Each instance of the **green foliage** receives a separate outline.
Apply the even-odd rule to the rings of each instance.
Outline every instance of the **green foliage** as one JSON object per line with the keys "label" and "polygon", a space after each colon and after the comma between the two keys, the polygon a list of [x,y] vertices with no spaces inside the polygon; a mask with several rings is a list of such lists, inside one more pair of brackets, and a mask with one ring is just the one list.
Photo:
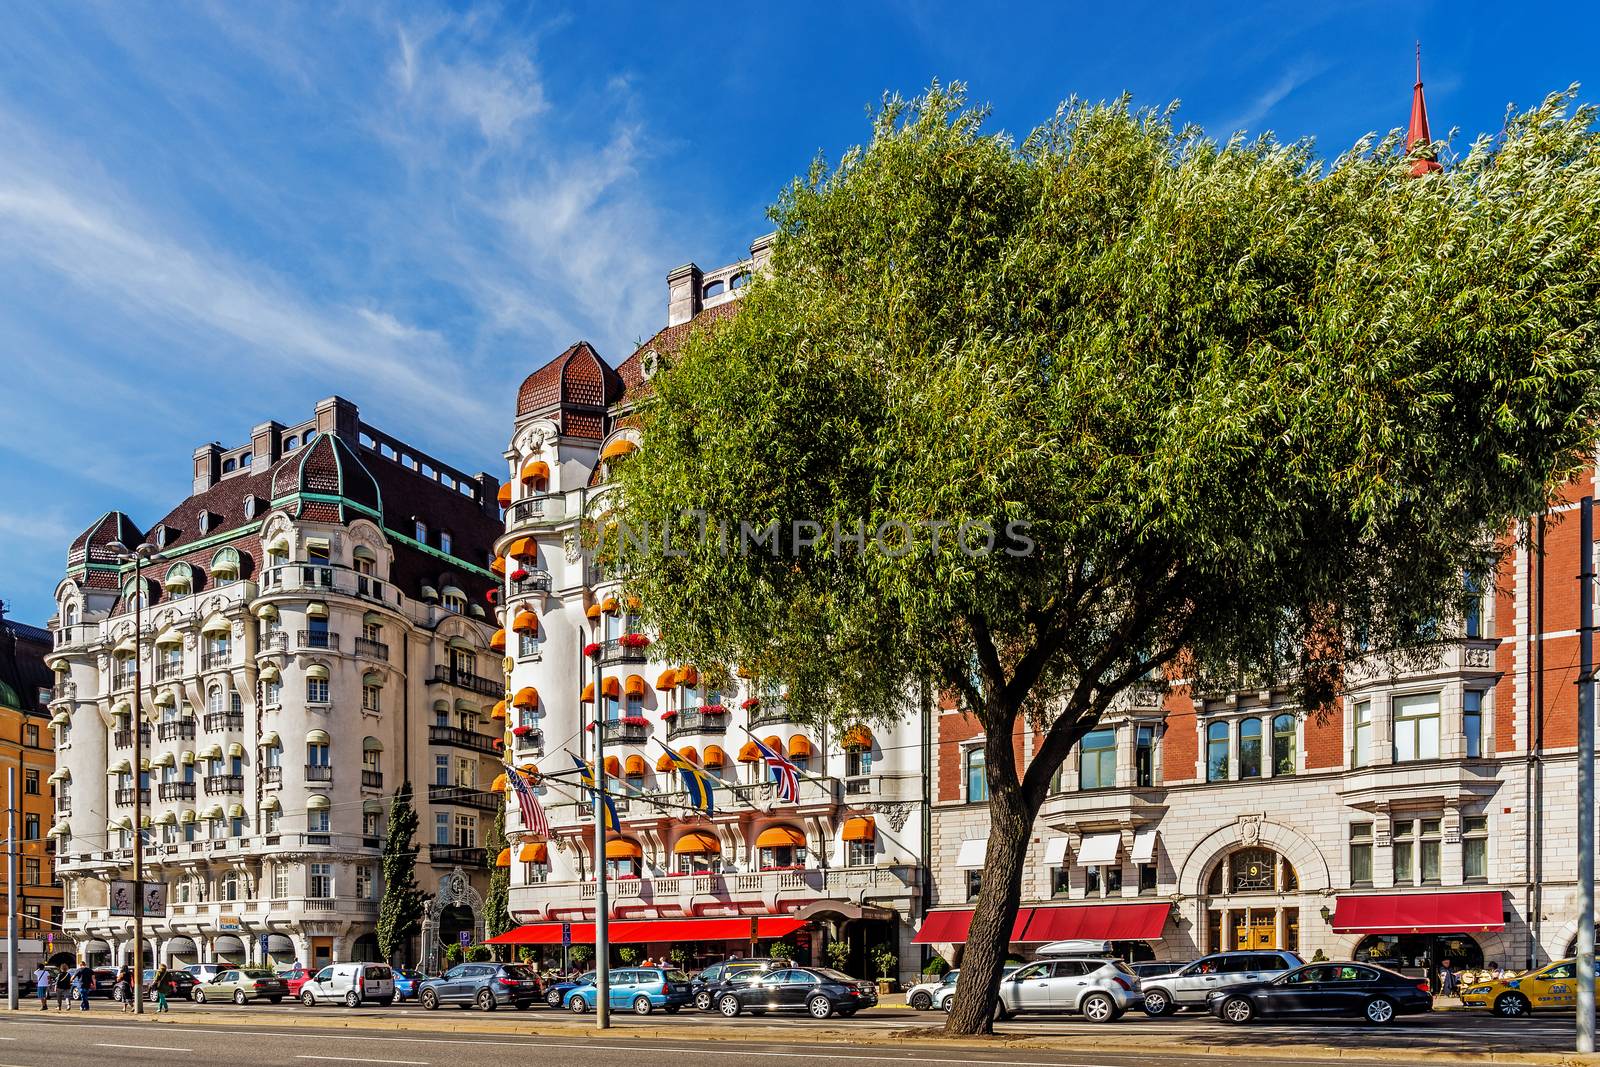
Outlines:
{"label": "green foliage", "polygon": [[936,955],[923,966],[922,972],[924,975],[935,976],[943,976],[949,969],[949,964],[944,960],[942,956]]}
{"label": "green foliage", "polygon": [[493,950],[491,946],[484,944],[471,945],[466,951],[465,958],[467,962],[487,962],[493,959]]}
{"label": "green foliage", "polygon": [[569,948],[568,957],[573,967],[581,969],[587,966],[594,957],[594,951],[590,946],[576,945]]}
{"label": "green foliage", "polygon": [[510,869],[491,865],[502,850],[509,846],[505,833],[505,806],[503,802],[498,808],[486,839],[486,855],[491,863],[489,884],[484,906],[487,936],[495,937],[511,929],[514,924],[509,914],[509,897]]}
{"label": "green foliage", "polygon": [[887,978],[893,974],[898,963],[898,958],[888,944],[879,944],[869,951],[870,962],[880,978]]}
{"label": "green foliage", "polygon": [[792,961],[795,957],[795,947],[790,943],[783,941],[775,941],[770,945],[768,951],[771,959],[783,961]]}
{"label": "green foliage", "polygon": [[676,945],[668,950],[668,958],[673,964],[681,969],[686,967],[692,955],[684,945]]}
{"label": "green foliage", "polygon": [[848,964],[851,950],[847,941],[835,940],[827,944],[824,951],[832,964],[836,969],[843,970]]}
{"label": "green foliage", "polygon": [[412,801],[413,792],[409,782],[404,782],[392,797],[382,855],[383,892],[376,927],[376,934],[379,950],[385,960],[393,961],[409,937],[419,928],[428,897],[417,885],[415,871],[419,849],[414,840],[418,821]]}
{"label": "green foliage", "polygon": [[452,942],[446,945],[443,954],[443,961],[446,968],[453,966],[462,962],[463,958],[463,953],[462,946],[458,943]]}
{"label": "green foliage", "polygon": [[532,946],[524,945],[518,947],[516,957],[518,961],[524,964],[529,964],[535,961],[537,954],[536,950]]}
{"label": "green foliage", "polygon": [[631,966],[637,963],[641,957],[640,950],[635,946],[630,945],[620,946],[617,952],[618,958],[622,964]]}

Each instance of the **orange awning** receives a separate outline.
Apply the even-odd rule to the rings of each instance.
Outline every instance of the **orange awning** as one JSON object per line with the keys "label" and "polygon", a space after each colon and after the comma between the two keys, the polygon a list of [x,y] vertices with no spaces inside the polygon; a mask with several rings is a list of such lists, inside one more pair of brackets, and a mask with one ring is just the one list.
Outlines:
{"label": "orange awning", "polygon": [[507,637],[505,629],[499,629],[493,635],[489,643],[490,650],[499,651],[505,651]]}
{"label": "orange awning", "polygon": [[592,619],[597,618],[602,614],[601,609],[599,604],[593,604],[586,611],[586,616]]}
{"label": "orange awning", "polygon": [[782,753],[785,748],[784,743],[775,735],[762,739],[762,743],[769,749],[776,753]]}
{"label": "orange awning", "polygon": [[619,438],[606,445],[599,456],[602,462],[629,455],[638,449],[637,443],[625,438]]}
{"label": "orange awning", "polygon": [[842,840],[847,842],[870,841],[875,839],[875,819],[870,816],[860,816],[847,819],[843,827]]}
{"label": "orange awning", "polygon": [[621,776],[621,763],[617,756],[607,756],[604,760],[604,772],[607,776],[615,778]]}
{"label": "orange awning", "polygon": [[502,700],[496,703],[491,710],[490,717],[495,720],[504,720],[506,717],[506,702]]}
{"label": "orange awning", "polygon": [[658,772],[666,772],[673,769],[674,764],[671,756],[664,753],[657,761],[655,768]]}
{"label": "orange awning", "polygon": [[601,601],[600,606],[602,612],[607,613],[615,613],[619,610],[620,604],[617,598],[613,596],[608,596]]}
{"label": "orange awning", "polygon": [[513,706],[520,708],[531,708],[537,706],[539,697],[537,691],[534,687],[525,687],[518,690],[512,700]]}
{"label": "orange awning", "polygon": [[543,842],[530,842],[521,846],[518,855],[519,860],[523,862],[542,863],[548,863],[548,845]]}
{"label": "orange awning", "polygon": [[725,751],[717,745],[707,745],[701,765],[707,768],[721,768],[726,766],[728,761]]}
{"label": "orange awning", "polygon": [[699,763],[699,754],[697,749],[693,746],[685,746],[677,750],[679,755],[692,763]]}
{"label": "orange awning", "polygon": [[512,500],[513,487],[509,482],[500,486],[497,495],[497,501],[501,507],[506,507],[510,505]]}
{"label": "orange awning", "polygon": [[774,826],[765,830],[757,837],[756,844],[758,848],[789,847],[805,847],[806,841],[804,834],[798,829],[787,826]]}
{"label": "orange awning", "polygon": [[674,853],[679,855],[692,854],[721,853],[720,843],[712,833],[696,830],[687,832],[678,839],[673,848]]}
{"label": "orange awning", "polygon": [[589,703],[594,701],[594,685],[592,682],[585,685],[582,691],[580,699],[582,703]]}
{"label": "orange awning", "polygon": [[747,763],[756,762],[760,762],[762,758],[760,751],[755,742],[751,741],[746,743],[740,750],[738,757],[739,761]]}
{"label": "orange awning", "polygon": [[537,633],[539,626],[539,620],[532,612],[524,610],[517,613],[513,621],[512,629],[519,633]]}
{"label": "orange awning", "polygon": [[524,764],[519,768],[525,776],[531,776],[536,777],[540,773],[537,764],[529,762]]}
{"label": "orange awning", "polygon": [[640,858],[642,854],[642,847],[636,842],[631,839],[618,837],[608,841],[605,848],[605,854],[607,859],[628,858]]}
{"label": "orange awning", "polygon": [[535,460],[527,463],[523,466],[520,475],[521,481],[526,484],[533,484],[548,481],[550,470],[548,465],[545,461]]}
{"label": "orange awning", "polygon": [[627,677],[624,682],[623,689],[624,694],[628,696],[642,696],[646,688],[646,680],[641,676],[634,674]]}
{"label": "orange awning", "polygon": [[697,668],[691,665],[679,668],[677,675],[677,683],[681,686],[694,686],[699,684],[699,676]]}
{"label": "orange awning", "polygon": [[511,864],[511,849],[508,847],[503,849],[498,853],[495,863],[496,867],[510,868]]}
{"label": "orange awning", "polygon": [[506,565],[504,557],[496,556],[492,561],[490,567],[491,572],[500,576],[504,576],[507,571]]}
{"label": "orange awning", "polygon": [[798,758],[809,758],[813,753],[813,747],[809,739],[802,735],[796,735],[790,738],[788,745],[788,756]]}
{"label": "orange awning", "polygon": [[616,698],[620,696],[620,681],[614,676],[605,677],[602,683],[602,691],[605,696],[611,698]]}
{"label": "orange awning", "polygon": [[872,734],[868,728],[858,724],[846,731],[841,738],[841,747],[858,749],[865,748],[870,748],[873,742]]}
{"label": "orange awning", "polygon": [[537,542],[532,538],[525,537],[514,540],[508,548],[506,553],[507,557],[535,557],[537,553]]}
{"label": "orange awning", "polygon": [[648,767],[646,761],[642,756],[636,754],[628,756],[624,764],[624,773],[626,777],[641,777],[647,773]]}
{"label": "orange awning", "polygon": [[496,776],[491,785],[491,791],[502,793],[506,791],[508,784],[506,775],[502,773]]}
{"label": "orange awning", "polygon": [[675,669],[669,668],[660,675],[656,684],[657,690],[668,690],[674,688],[677,684],[677,679],[678,673]]}

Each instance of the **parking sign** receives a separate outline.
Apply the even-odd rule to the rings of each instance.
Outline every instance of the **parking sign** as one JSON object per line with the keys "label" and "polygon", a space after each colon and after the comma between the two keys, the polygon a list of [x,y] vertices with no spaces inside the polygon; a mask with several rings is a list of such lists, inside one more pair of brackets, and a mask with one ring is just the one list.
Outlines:
{"label": "parking sign", "polygon": [[470,946],[472,942],[471,930],[464,930],[459,933],[459,943],[464,948]]}

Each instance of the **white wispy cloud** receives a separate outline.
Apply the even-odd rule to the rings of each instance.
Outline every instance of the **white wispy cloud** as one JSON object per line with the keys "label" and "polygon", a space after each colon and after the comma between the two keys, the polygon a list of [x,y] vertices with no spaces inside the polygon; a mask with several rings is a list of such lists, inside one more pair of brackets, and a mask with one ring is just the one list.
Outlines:
{"label": "white wispy cloud", "polygon": [[1278,79],[1254,97],[1243,110],[1220,124],[1214,132],[1223,139],[1237,131],[1262,132],[1259,127],[1262,122],[1276,107],[1299,89],[1326,71],[1325,64],[1302,62],[1291,67]]}

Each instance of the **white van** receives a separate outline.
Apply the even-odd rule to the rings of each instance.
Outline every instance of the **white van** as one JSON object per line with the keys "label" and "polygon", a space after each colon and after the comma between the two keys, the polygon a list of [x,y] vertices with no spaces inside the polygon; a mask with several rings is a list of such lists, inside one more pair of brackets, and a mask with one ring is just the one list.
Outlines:
{"label": "white van", "polygon": [[301,987],[300,998],[304,1005],[341,1002],[352,1009],[365,1002],[376,1002],[387,1006],[395,1001],[395,988],[392,971],[388,965],[376,963],[336,963],[323,968]]}

